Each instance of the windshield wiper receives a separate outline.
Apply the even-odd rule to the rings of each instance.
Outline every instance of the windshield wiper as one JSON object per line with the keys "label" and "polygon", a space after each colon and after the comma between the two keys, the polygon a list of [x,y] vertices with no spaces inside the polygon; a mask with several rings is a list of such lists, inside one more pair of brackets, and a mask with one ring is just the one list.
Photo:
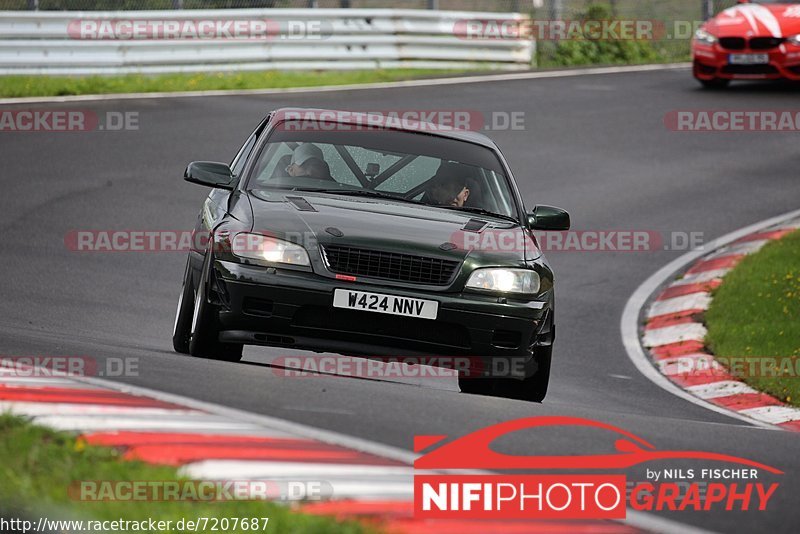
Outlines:
{"label": "windshield wiper", "polygon": [[353,196],[365,196],[392,200],[410,203],[419,204],[419,202],[412,199],[408,199],[401,196],[394,195],[378,191],[370,190],[352,190],[330,189],[314,189],[310,188],[306,189],[300,188],[296,188],[296,190],[329,194],[333,194]]}
{"label": "windshield wiper", "polygon": [[512,216],[501,214],[496,213],[482,208],[476,207],[472,207],[464,206],[466,207],[450,206],[435,206],[445,209],[461,211],[465,211],[469,212],[493,217],[498,218],[512,222],[519,225],[519,221]]}

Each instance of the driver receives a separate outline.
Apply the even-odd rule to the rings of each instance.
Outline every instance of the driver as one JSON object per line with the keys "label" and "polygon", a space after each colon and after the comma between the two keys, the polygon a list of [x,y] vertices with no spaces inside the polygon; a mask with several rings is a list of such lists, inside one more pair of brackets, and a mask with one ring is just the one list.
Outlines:
{"label": "driver", "polygon": [[445,206],[464,207],[470,195],[470,190],[468,186],[468,173],[461,165],[453,164],[449,164],[441,167],[431,181],[431,185],[428,189],[427,193],[427,197],[430,203]]}
{"label": "driver", "polygon": [[288,175],[294,177],[308,177],[323,180],[333,180],[328,164],[325,162],[322,151],[319,147],[311,143],[303,143],[294,149],[290,163],[285,170]]}

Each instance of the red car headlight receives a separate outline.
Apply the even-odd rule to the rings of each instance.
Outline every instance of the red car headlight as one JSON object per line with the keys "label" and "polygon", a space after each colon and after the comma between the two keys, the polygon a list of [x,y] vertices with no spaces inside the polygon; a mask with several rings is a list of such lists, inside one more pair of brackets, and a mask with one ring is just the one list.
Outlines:
{"label": "red car headlight", "polygon": [[699,28],[695,34],[695,39],[698,43],[708,45],[712,45],[718,43],[718,38],[705,30]]}

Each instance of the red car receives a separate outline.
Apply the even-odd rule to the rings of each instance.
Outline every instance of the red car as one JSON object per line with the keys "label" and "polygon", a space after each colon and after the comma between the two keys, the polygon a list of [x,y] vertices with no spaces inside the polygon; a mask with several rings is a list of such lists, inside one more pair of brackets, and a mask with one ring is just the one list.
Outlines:
{"label": "red car", "polygon": [[777,79],[800,80],[800,2],[765,0],[754,2],[740,0],[739,5],[725,10],[701,26],[696,33],[692,44],[693,66],[694,75],[705,87],[718,88],[727,86],[731,80],[754,80]]}

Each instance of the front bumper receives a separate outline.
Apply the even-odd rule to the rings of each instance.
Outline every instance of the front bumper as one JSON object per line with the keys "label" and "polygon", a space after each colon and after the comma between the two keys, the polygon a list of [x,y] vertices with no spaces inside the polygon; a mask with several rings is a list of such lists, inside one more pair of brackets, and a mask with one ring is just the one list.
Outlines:
{"label": "front bumper", "polygon": [[[711,45],[699,44],[695,41],[692,46],[693,66],[693,72],[695,77],[701,80],[725,79],[736,80],[762,80],[777,79],[800,80],[800,47],[786,43],[776,48],[768,50],[730,50],[722,48],[719,44]],[[733,65],[729,63],[729,55],[742,53],[749,54],[768,54],[770,63],[761,65]]]}
{"label": "front bumper", "polygon": [[[214,259],[212,282],[216,302],[220,307],[221,341],[379,357],[466,356],[484,361],[507,358],[516,362],[512,369],[522,369],[518,364],[521,359],[526,370],[534,359],[534,347],[551,345],[554,337],[553,316],[553,290],[546,292],[542,301],[526,302],[499,299],[491,296],[454,293],[440,293],[334,280],[307,272],[252,266]],[[350,289],[439,301],[439,312],[436,321],[337,308],[332,307],[333,293],[336,288]],[[518,378],[524,377],[516,373],[511,374]]]}

